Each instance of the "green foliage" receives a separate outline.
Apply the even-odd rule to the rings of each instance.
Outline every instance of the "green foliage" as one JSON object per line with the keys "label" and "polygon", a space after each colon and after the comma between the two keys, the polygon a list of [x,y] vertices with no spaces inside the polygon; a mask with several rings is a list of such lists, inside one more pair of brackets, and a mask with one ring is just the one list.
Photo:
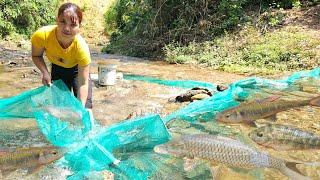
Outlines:
{"label": "green foliage", "polygon": [[260,15],[258,20],[256,24],[256,25],[260,30],[263,34],[264,33],[271,29],[280,28],[283,23],[285,19],[286,15],[284,12],[277,10],[278,11],[267,10],[267,11]]}
{"label": "green foliage", "polygon": [[143,36],[147,31],[148,27],[145,27],[152,13],[148,12],[150,9],[148,6],[148,1],[117,0],[116,0],[110,7],[104,16],[106,26],[105,30],[107,34],[111,35],[111,42],[109,46],[103,48],[102,51],[110,53],[118,53],[126,55],[137,56],[151,56],[152,49],[156,49],[151,45],[144,42],[148,41],[148,37]]}
{"label": "green foliage", "polygon": [[105,24],[106,24],[105,28],[105,32],[109,35],[111,35],[115,32],[116,32],[118,26],[117,23],[117,16],[118,12],[116,6],[117,1],[114,1],[110,8],[109,9],[104,15]]}
{"label": "green foliage", "polygon": [[319,54],[314,51],[319,43],[319,39],[306,35],[299,28],[281,29],[287,13],[283,9],[304,7],[316,3],[312,0],[268,0],[264,1],[244,0],[223,0],[219,1],[207,0],[124,0],[116,0],[112,7],[105,13],[106,30],[111,36],[110,44],[103,49],[103,52],[124,54],[134,56],[152,57],[160,55],[164,55],[167,61],[173,63],[199,63],[219,69],[228,71],[245,72],[261,72],[270,73],[285,70],[296,70],[314,67],[319,64]]}
{"label": "green foliage", "polygon": [[271,34],[266,34],[265,36],[261,37],[261,41],[254,44],[250,44],[244,54],[243,59],[249,64],[253,63],[258,67],[264,67],[281,70],[297,70],[306,69],[310,68],[315,65],[318,65],[318,62],[314,63],[310,60],[316,58],[316,53],[310,49],[316,49],[317,45],[320,41],[309,35],[300,32],[294,31],[298,29],[292,29],[287,29],[287,31],[282,30]]}
{"label": "green foliage", "polygon": [[4,0],[0,0],[0,36],[3,37],[11,34],[16,33],[28,36],[34,31],[41,26],[46,25],[52,23],[55,19],[56,8],[58,7],[59,0]]}
{"label": "green foliage", "polygon": [[[285,70],[297,70],[308,69],[319,66],[320,62],[319,58],[320,54],[316,49],[320,43],[320,38],[315,38],[317,32],[309,32],[307,33],[296,27],[290,27],[270,33],[267,33],[263,35],[257,35],[259,34],[255,28],[249,28],[239,33],[240,34],[230,35],[226,34],[225,36],[212,41],[201,43],[192,43],[184,47],[178,47],[173,44],[168,45],[164,48],[168,62],[175,63],[191,63],[195,61],[217,69],[235,72],[249,72],[254,73],[258,72],[267,73],[273,73]],[[183,60],[180,57],[186,56]]]}
{"label": "green foliage", "polygon": [[[118,0],[108,10],[105,14],[106,30],[108,34],[113,33],[117,35],[112,35],[110,46],[114,47],[106,47],[105,50],[109,49],[113,49],[114,54],[125,51],[129,51],[135,54],[148,54],[159,55],[163,46],[171,42],[177,42],[183,46],[193,41],[201,41],[204,39],[211,39],[216,36],[220,35],[227,31],[235,29],[239,24],[245,20],[244,15],[244,7],[253,3],[248,0],[242,0],[238,1],[228,0],[217,1],[209,0],[193,0],[189,1],[181,0],[148,0],[144,1],[130,0]],[[116,42],[121,39],[125,44],[121,45]],[[136,39],[142,39],[138,43]],[[146,53],[141,53],[142,50]],[[127,49],[129,46],[130,50]]]}
{"label": "green foliage", "polygon": [[264,1],[248,0],[223,0],[219,1],[211,0],[143,0],[115,0],[113,4],[107,11],[104,16],[106,25],[106,33],[111,35],[111,42],[104,50],[110,53],[125,53],[126,55],[153,56],[162,55],[161,49],[166,45],[173,42],[177,43],[182,46],[188,45],[191,42],[201,42],[213,39],[222,35],[226,32],[237,30],[245,23],[252,20],[252,17],[246,16],[247,12],[253,11],[264,14],[258,22],[258,26],[261,28],[262,32],[281,26],[285,17],[284,13],[271,11],[271,9],[280,9],[297,8],[314,3],[315,0],[268,0]]}

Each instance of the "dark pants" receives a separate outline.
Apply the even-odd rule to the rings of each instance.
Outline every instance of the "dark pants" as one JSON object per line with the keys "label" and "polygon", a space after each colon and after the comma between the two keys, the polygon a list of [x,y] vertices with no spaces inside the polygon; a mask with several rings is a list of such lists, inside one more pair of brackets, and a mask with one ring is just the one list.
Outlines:
{"label": "dark pants", "polygon": [[[78,68],[79,67],[75,66],[71,68],[66,68],[53,64],[52,65],[51,76],[52,80],[58,80],[60,79],[66,84],[70,91],[72,90],[75,96],[77,97],[78,87],[79,89],[78,82]],[[89,81],[88,96],[85,105],[86,108],[92,109],[92,83],[90,78]]]}

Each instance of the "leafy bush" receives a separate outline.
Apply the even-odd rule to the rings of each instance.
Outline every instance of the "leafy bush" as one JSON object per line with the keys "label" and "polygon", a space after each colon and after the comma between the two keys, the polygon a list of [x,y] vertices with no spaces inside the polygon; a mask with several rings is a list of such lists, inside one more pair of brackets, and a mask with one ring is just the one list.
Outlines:
{"label": "leafy bush", "polygon": [[[188,1],[184,0],[148,0],[144,1],[124,0],[119,0],[105,13],[106,31],[109,33],[116,33],[115,39],[111,38],[110,46],[105,48],[106,51],[115,53],[124,52],[133,52],[129,55],[139,54],[142,55],[149,54],[154,56],[159,55],[163,46],[172,42],[176,42],[183,46],[193,41],[200,41],[207,40],[222,34],[226,31],[232,30],[240,24],[244,19],[244,7],[253,3],[248,0],[243,0],[235,1],[231,0],[213,1],[201,0],[203,1],[195,0]],[[116,42],[120,40],[126,44],[120,44]],[[114,51],[108,51],[112,49]]]}
{"label": "leafy bush", "polygon": [[258,21],[257,21],[256,25],[260,30],[263,33],[267,32],[268,30],[273,29],[280,28],[285,20],[286,14],[280,10],[276,11],[268,10],[266,12],[262,13],[259,17]]}
{"label": "leafy bush", "polygon": [[55,19],[56,14],[56,10],[58,6],[59,0],[22,0],[24,1],[18,0],[0,0],[0,36],[3,37],[10,34],[15,33],[22,34],[28,36],[34,31],[41,26],[46,25],[52,23]]}
{"label": "leafy bush", "polygon": [[237,30],[245,23],[252,20],[250,16],[247,16],[248,12],[262,13],[266,12],[259,22],[263,31],[272,28],[278,28],[285,18],[285,14],[271,11],[270,9],[280,9],[297,8],[314,3],[315,0],[268,0],[264,1],[246,0],[223,0],[219,1],[209,0],[145,0],[115,0],[114,4],[105,12],[106,32],[112,37],[110,43],[104,50],[110,53],[123,53],[127,55],[140,56],[156,56],[162,54],[162,48],[172,42],[177,43],[181,46],[185,46],[192,42],[201,42],[213,39],[222,35],[226,32]]}

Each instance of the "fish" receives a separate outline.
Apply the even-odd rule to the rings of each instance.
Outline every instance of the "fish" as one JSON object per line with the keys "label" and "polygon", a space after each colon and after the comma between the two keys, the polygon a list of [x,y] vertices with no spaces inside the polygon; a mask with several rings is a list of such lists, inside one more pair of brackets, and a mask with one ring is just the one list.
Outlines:
{"label": "fish", "polygon": [[271,168],[279,170],[282,173],[290,178],[295,179],[309,179],[309,177],[303,175],[295,166],[303,162],[294,162],[288,161],[269,155],[268,153],[257,150],[245,144],[238,140],[227,137],[221,136],[202,134],[195,134],[193,135],[184,135],[178,138],[172,140],[164,144],[161,144],[154,147],[154,152],[161,154],[171,155],[175,157],[186,158],[198,158],[208,160],[212,162],[216,162],[224,164],[228,166],[239,168]]}
{"label": "fish", "polygon": [[258,128],[254,130],[249,133],[249,137],[258,144],[278,150],[292,150],[313,149],[320,149],[320,136],[309,132],[304,131],[295,127],[285,125],[275,124],[268,124]]}
{"label": "fish", "polygon": [[84,128],[82,121],[82,113],[74,110],[74,109],[67,107],[63,108],[50,105],[45,105],[41,106],[38,106],[37,109],[45,112],[58,119],[62,121],[67,122],[74,126],[82,128],[83,126]]}
{"label": "fish", "polygon": [[2,176],[5,176],[19,169],[28,169],[28,174],[31,174],[35,172],[44,166],[51,163],[58,159],[60,159],[63,155],[62,151],[60,151],[56,148],[52,146],[48,146],[44,147],[32,147],[24,148],[8,149],[0,150],[0,169]]}
{"label": "fish", "polygon": [[233,123],[243,123],[248,124],[252,126],[256,126],[253,120],[262,119],[266,119],[276,121],[276,114],[279,112],[285,111],[292,108],[310,105],[313,106],[320,106],[320,96],[307,100],[299,100],[291,101],[278,99],[270,101],[270,100],[259,101],[255,101],[250,103],[244,103],[230,109],[217,113],[215,118],[218,122]]}

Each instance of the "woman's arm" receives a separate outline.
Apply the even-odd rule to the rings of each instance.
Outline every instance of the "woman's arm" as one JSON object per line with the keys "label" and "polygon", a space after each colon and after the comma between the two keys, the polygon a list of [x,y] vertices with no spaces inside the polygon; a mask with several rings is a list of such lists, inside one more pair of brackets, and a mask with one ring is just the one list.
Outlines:
{"label": "woman's arm", "polygon": [[49,73],[46,65],[44,61],[43,55],[44,51],[44,48],[38,48],[33,45],[32,46],[32,59],[34,63],[41,72],[42,74],[42,83],[45,85],[50,85],[51,83],[51,77]]}
{"label": "woman's arm", "polygon": [[88,96],[89,80],[90,65],[84,66],[82,66],[82,67],[78,65],[78,98],[81,102],[84,107]]}

